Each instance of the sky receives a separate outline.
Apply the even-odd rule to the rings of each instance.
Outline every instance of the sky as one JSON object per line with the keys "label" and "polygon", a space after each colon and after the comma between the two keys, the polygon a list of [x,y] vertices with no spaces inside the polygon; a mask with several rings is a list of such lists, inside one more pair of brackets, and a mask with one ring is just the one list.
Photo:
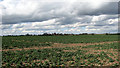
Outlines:
{"label": "sky", "polygon": [[34,34],[53,33],[71,33],[75,34],[84,33],[117,33],[118,31],[118,1],[120,0],[105,0],[107,1],[101,0],[61,0],[0,0],[0,23],[0,34],[5,35],[18,35],[23,34],[23,35],[28,33],[30,34]]}

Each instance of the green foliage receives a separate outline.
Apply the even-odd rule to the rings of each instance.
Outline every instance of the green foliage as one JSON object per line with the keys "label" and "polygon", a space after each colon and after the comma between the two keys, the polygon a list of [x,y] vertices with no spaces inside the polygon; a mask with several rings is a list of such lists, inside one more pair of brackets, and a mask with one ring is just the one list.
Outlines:
{"label": "green foliage", "polygon": [[3,37],[2,40],[3,40],[2,44],[2,48],[5,49],[16,48],[14,47],[19,48],[29,47],[38,46],[49,46],[53,43],[91,43],[98,42],[113,41],[117,41],[118,39],[118,35],[80,35],[76,36],[15,36],[11,37],[13,36],[9,37],[10,36],[6,37]]}
{"label": "green foliage", "polygon": [[[27,67],[31,66],[32,67],[46,67],[51,66],[49,67],[60,66],[92,66],[96,66],[93,64],[97,64],[102,66],[105,63],[113,63],[120,60],[117,59],[119,58],[114,59],[108,56],[108,54],[115,57],[118,54],[108,53],[104,51],[97,52],[91,53],[89,48],[97,50],[117,49],[118,49],[118,43],[111,43],[111,44],[93,45],[84,46],[72,47],[56,48],[40,49],[36,50],[34,49],[30,50],[12,51],[3,51],[2,54],[2,62],[3,66],[8,67]],[[111,41],[115,41],[119,40],[116,38],[119,36],[115,35],[84,35],[81,35],[77,36],[29,36],[11,37],[3,37],[3,49],[21,48],[34,47],[34,46],[39,47],[50,46],[54,43],[89,43],[100,42]],[[112,66],[118,66],[118,63],[117,63]],[[85,49],[83,48],[88,48],[88,50],[83,50]],[[73,51],[73,52],[69,50],[74,50],[75,50],[75,52]],[[67,52],[63,51],[65,50],[68,50]],[[82,47],[83,49],[81,49]]]}

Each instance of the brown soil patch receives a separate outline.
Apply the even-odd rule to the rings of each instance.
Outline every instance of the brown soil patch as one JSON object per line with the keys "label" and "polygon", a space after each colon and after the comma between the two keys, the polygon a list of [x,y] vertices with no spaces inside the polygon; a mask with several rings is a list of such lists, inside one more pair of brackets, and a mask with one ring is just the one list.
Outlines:
{"label": "brown soil patch", "polygon": [[94,48],[87,48],[82,50],[89,50],[89,51],[85,53],[87,54],[99,54],[101,52],[106,52],[115,54],[116,53],[117,55],[118,51],[113,51],[116,49],[108,49],[98,50],[94,50]]}
{"label": "brown soil patch", "polygon": [[65,52],[76,52],[78,50],[62,50]]}
{"label": "brown soil patch", "polygon": [[19,49],[21,48],[15,49],[8,49],[0,50],[1,51],[14,51],[19,50],[17,51],[26,50],[36,49],[40,49],[53,48],[58,48],[71,47],[81,46],[94,45],[104,44],[108,44],[117,42],[119,41],[114,41],[110,42],[105,42],[91,43],[79,43],[69,44],[55,43],[51,46],[41,47],[33,47],[27,48],[23,48]]}

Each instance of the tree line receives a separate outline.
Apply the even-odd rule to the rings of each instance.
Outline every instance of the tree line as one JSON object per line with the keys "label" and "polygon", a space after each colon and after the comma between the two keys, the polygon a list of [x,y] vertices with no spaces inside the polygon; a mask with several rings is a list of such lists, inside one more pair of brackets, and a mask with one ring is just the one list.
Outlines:
{"label": "tree line", "polygon": [[[37,34],[30,34],[28,33],[24,35],[5,35],[8,36],[55,36],[60,35],[60,36],[73,35],[73,36],[76,35],[98,35],[98,34],[92,33],[86,33],[74,34],[61,33],[46,33],[35,35]],[[103,33],[105,34],[100,34],[101,35],[120,35],[120,33]]]}

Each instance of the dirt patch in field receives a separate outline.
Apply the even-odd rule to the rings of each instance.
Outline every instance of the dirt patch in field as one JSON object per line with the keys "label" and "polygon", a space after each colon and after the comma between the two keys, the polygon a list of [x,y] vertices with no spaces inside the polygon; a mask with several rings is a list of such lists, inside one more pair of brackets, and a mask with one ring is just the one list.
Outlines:
{"label": "dirt patch in field", "polygon": [[27,48],[23,48],[19,49],[21,48],[15,49],[8,49],[0,50],[1,51],[16,51],[19,50],[17,51],[26,50],[37,49],[35,50],[40,49],[53,48],[60,48],[71,47],[82,46],[95,45],[99,45],[106,44],[115,43],[119,41],[113,41],[111,42],[105,42],[91,43],[79,43],[69,44],[55,43],[51,46],[41,47],[33,47]]}
{"label": "dirt patch in field", "polygon": [[71,47],[72,46],[84,46],[93,45],[97,45],[108,44],[117,42],[119,41],[115,41],[111,42],[104,42],[92,43],[82,43],[70,44],[66,44]]}
{"label": "dirt patch in field", "polygon": [[96,50],[93,48],[85,48],[81,50],[90,50],[85,53],[88,54],[99,54],[101,52],[105,52],[108,53],[106,52],[111,53],[116,54],[114,53],[118,54],[118,51],[114,51],[117,49],[106,49],[100,50]]}
{"label": "dirt patch in field", "polygon": [[65,52],[76,52],[78,50],[62,50]]}

